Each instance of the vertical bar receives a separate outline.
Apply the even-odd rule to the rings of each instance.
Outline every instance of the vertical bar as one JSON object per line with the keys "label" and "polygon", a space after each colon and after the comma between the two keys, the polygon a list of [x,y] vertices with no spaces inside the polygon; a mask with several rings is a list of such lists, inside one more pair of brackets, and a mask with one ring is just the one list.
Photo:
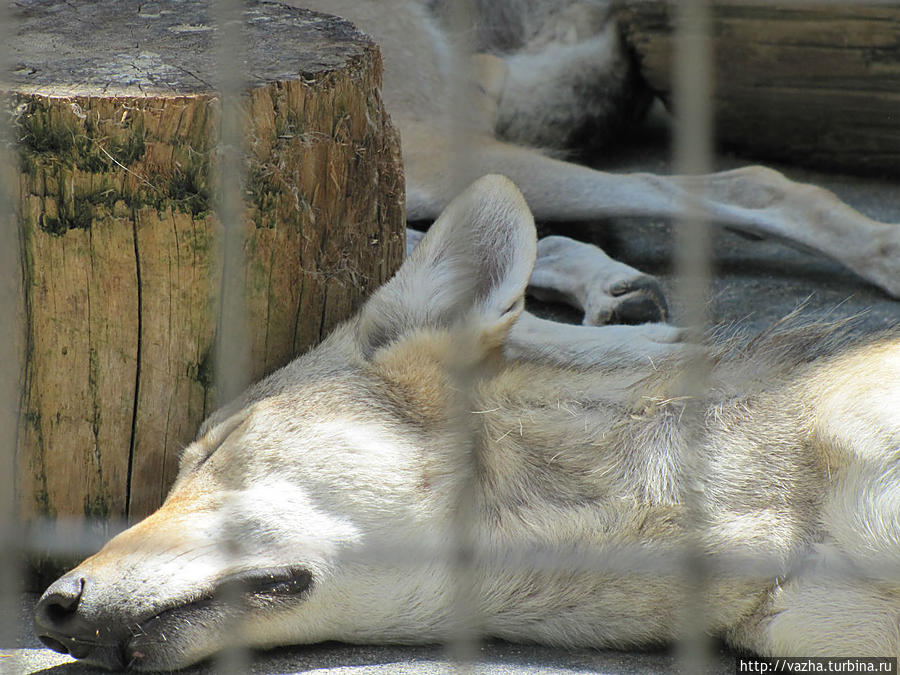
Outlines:
{"label": "vertical bar", "polygon": [[[710,11],[706,0],[682,0],[677,6],[675,44],[675,67],[674,86],[676,125],[673,150],[676,170],[679,174],[698,176],[712,171],[712,53],[710,37]],[[685,323],[693,329],[701,328],[706,322],[706,301],[711,273],[710,261],[712,252],[709,217],[701,205],[702,195],[688,190],[688,195],[676,233],[676,271],[680,280],[679,296],[691,302],[686,308]]]}
{"label": "vertical bar", "polygon": [[[216,210],[222,226],[222,275],[219,318],[214,366],[217,405],[221,406],[236,398],[248,385],[249,355],[245,305],[243,242],[244,237],[242,192],[244,159],[241,99],[244,87],[243,71],[246,60],[242,0],[218,0],[213,3],[217,33],[216,55],[221,121],[220,137],[215,159],[217,170]],[[233,646],[226,648],[217,659],[215,671],[230,675],[249,671],[249,652],[243,645],[242,589],[236,584],[229,584],[221,592],[221,600],[230,605],[231,629],[234,633]],[[240,553],[240,533],[235,531],[233,513],[239,506],[229,499],[222,507],[223,520],[220,547],[224,570],[234,567]]]}
{"label": "vertical bar", "polygon": [[248,386],[249,358],[243,275],[242,183],[244,162],[241,99],[244,82],[242,75],[245,59],[245,46],[243,32],[243,4],[241,0],[216,0],[218,33],[217,55],[221,117],[221,133],[215,159],[217,174],[216,210],[222,226],[222,280],[215,366],[218,405],[229,403]]}
{"label": "vertical bar", "polygon": [[[13,190],[14,149],[12,132],[6,107],[11,102],[5,98],[0,119],[0,227],[2,231],[0,250],[0,323],[0,648],[13,650],[19,639],[19,600],[21,585],[21,530],[17,515],[15,494],[17,437],[24,362],[24,330],[22,296],[21,242],[17,219]],[[8,3],[0,3],[0,78],[7,80],[12,59],[6,48],[12,35],[11,12]],[[3,658],[4,665],[14,672],[18,670],[18,656]]]}
{"label": "vertical bar", "polygon": [[458,451],[462,459],[462,474],[459,478],[456,509],[451,524],[452,548],[450,565],[455,587],[453,611],[453,631],[448,646],[449,655],[455,664],[457,673],[466,674],[471,673],[478,658],[481,631],[478,604],[479,571],[477,566],[476,535],[475,526],[478,516],[477,474],[477,451],[473,431],[473,406],[474,374],[471,366],[464,362],[466,351],[465,340],[460,340],[456,347],[456,366],[453,370],[453,380],[459,393],[458,406],[454,412],[454,435],[458,442]]}
{"label": "vertical bar", "polygon": [[[710,11],[707,0],[682,0],[675,5],[675,29],[674,95],[676,130],[673,147],[676,172],[683,175],[709,174],[712,166],[712,119],[713,59],[710,37]],[[684,322],[694,334],[692,338],[701,339],[707,320],[707,305],[711,273],[711,239],[709,215],[702,206],[703,195],[692,189],[687,189],[682,214],[676,226],[675,270],[678,281],[677,304],[685,308]],[[684,558],[683,576],[686,592],[683,614],[684,638],[678,647],[683,672],[706,672],[709,664],[710,645],[707,633],[708,625],[704,598],[710,569],[702,548],[702,529],[705,523],[700,485],[688,482],[686,497],[687,516],[686,529],[688,550]],[[697,447],[702,441],[702,407],[709,365],[703,355],[687,367],[682,394],[686,399],[684,420],[689,424],[687,436],[690,450],[686,469],[688,477],[706,475]]]}
{"label": "vertical bar", "polygon": [[[459,673],[471,673],[479,653],[480,629],[476,594],[479,585],[475,546],[475,525],[477,518],[477,460],[472,416],[475,373],[468,361],[468,354],[472,353],[465,340],[459,340],[453,372],[456,389],[460,394],[458,408],[455,412],[455,436],[458,440],[464,475],[460,476],[457,506],[451,526],[453,552],[450,564],[455,580],[456,595],[454,599],[453,615],[454,632],[448,645],[449,654]],[[451,128],[447,130],[453,137],[454,154],[450,159],[450,180],[454,194],[460,193],[475,176],[469,163],[473,139],[468,121],[471,115],[472,80],[470,32],[474,15],[473,0],[455,0],[449,7],[447,18],[452,45],[452,71],[449,83],[450,120]]]}

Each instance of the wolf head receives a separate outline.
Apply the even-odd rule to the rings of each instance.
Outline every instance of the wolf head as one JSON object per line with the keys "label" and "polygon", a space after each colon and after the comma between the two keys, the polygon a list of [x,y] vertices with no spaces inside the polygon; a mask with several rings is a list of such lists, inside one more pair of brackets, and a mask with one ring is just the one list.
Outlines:
{"label": "wolf head", "polygon": [[531,214],[515,186],[505,178],[490,175],[476,182],[451,204],[392,280],[373,295],[361,312],[314,349],[256,385],[204,423],[197,439],[184,452],[175,484],[162,507],[47,588],[35,612],[36,631],[47,646],[104,667],[149,670],[182,668],[239,641],[251,646],[307,643],[330,639],[362,641],[439,639],[454,591],[450,575],[433,569],[371,564],[362,553],[376,542],[438,538],[453,511],[461,459],[452,449],[458,440],[453,420],[459,389],[453,379],[461,366],[476,372],[495,357],[523,306],[523,295],[535,258],[535,232]]}

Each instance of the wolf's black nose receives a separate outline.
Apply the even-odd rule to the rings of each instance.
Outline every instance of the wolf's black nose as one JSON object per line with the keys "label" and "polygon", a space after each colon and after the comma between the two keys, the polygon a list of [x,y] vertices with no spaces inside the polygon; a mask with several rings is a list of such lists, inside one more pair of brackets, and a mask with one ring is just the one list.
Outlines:
{"label": "wolf's black nose", "polygon": [[34,619],[36,633],[44,644],[55,651],[80,657],[78,640],[89,635],[89,628],[77,617],[77,610],[83,594],[86,581],[80,574],[70,574],[62,577],[49,587],[36,605]]}
{"label": "wolf's black nose", "polygon": [[[52,650],[113,670],[122,670],[125,665],[122,648],[124,636],[115,630],[112,623],[98,614],[96,581],[76,570],[58,579],[44,593],[36,605],[34,616],[34,629],[42,643]],[[123,629],[126,637],[129,630]]]}
{"label": "wolf's black nose", "polygon": [[52,584],[45,592],[37,604],[35,612],[35,624],[51,629],[57,629],[68,623],[77,610],[84,589],[85,579],[79,575],[65,575]]}

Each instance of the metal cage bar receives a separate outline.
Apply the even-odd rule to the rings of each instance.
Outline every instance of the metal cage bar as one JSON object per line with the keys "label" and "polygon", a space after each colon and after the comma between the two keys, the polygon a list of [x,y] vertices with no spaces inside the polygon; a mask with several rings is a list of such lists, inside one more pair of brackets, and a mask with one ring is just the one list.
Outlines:
{"label": "metal cage bar", "polygon": [[[15,148],[8,110],[8,101],[4,101],[0,115],[0,233],[3,243],[0,247],[0,318],[0,388],[0,647],[16,644],[20,638],[19,614],[20,608],[22,533],[18,515],[15,491],[17,432],[24,368],[24,340],[22,314],[22,289],[21,238],[17,222],[10,167],[14,166]],[[12,64],[11,56],[3,46],[8,44],[12,32],[8,4],[0,2],[0,72],[4,79]],[[5,664],[16,670],[20,667],[17,655]]]}
{"label": "metal cage bar", "polygon": [[[712,171],[712,138],[713,58],[710,39],[710,9],[707,0],[682,0],[675,11],[675,51],[673,80],[675,119],[673,145],[673,156],[676,174],[701,175]],[[673,254],[677,279],[676,302],[685,309],[683,320],[695,341],[701,341],[707,321],[707,306],[711,275],[711,244],[710,219],[702,206],[703,197],[696,186],[687,188],[681,216],[675,225],[675,245]],[[682,574],[688,590],[681,609],[686,635],[678,647],[683,672],[701,673],[707,671],[710,651],[704,597],[709,569],[701,547],[702,528],[705,521],[700,493],[701,487],[687,479],[686,486],[687,537],[692,546],[682,557]],[[702,411],[700,402],[704,397],[709,366],[702,352],[686,369],[681,395],[685,397],[685,418],[688,423],[689,454],[687,458],[688,476],[705,475],[697,447],[701,435]]]}
{"label": "metal cage bar", "polygon": [[[218,32],[215,46],[217,59],[217,84],[221,122],[219,143],[216,148],[216,212],[221,223],[222,239],[220,313],[217,329],[213,370],[214,374],[216,405],[222,406],[238,397],[249,384],[248,376],[250,359],[244,283],[244,257],[243,194],[245,158],[242,100],[245,86],[246,40],[244,34],[244,0],[218,0],[212,5]],[[235,614],[230,627],[236,638],[232,644],[215,658],[216,668],[225,675],[238,675],[249,670],[250,653],[243,647],[242,590],[238,585],[230,584],[221,592],[222,600],[234,606]],[[233,496],[229,496],[222,508],[220,552],[226,571],[238,561],[242,537],[233,524],[236,519],[232,516],[240,507]]]}

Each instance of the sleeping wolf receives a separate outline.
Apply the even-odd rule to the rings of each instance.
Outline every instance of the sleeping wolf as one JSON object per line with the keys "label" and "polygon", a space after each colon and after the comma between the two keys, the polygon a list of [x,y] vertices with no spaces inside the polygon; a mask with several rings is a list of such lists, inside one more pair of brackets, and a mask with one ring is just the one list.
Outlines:
{"label": "sleeping wolf", "polygon": [[[900,297],[900,227],[874,222],[818,187],[793,183],[776,171],[756,166],[694,178],[639,174],[619,175],[598,171],[550,156],[568,150],[595,149],[617,133],[622,118],[637,117],[646,101],[619,41],[609,0],[292,0],[292,4],[347,18],[380,43],[385,63],[383,94],[386,106],[400,131],[407,184],[407,210],[409,221],[432,221],[463,187],[488,172],[506,175],[521,189],[537,221],[598,221],[611,216],[675,217],[682,207],[686,185],[700,189],[710,216],[718,223],[754,237],[775,238],[837,260],[894,297]],[[598,249],[558,237],[539,245],[536,272],[530,284],[534,293],[560,298],[583,310],[586,323],[654,321],[664,318],[664,299],[653,279],[604,256]],[[461,33],[468,38],[465,48],[477,53],[470,59],[460,59],[450,38]],[[462,5],[472,18],[453,19],[453,11]]]}
{"label": "sleeping wolf", "polygon": [[[36,629],[47,646],[108,668],[171,669],[184,667],[238,642],[257,647],[335,640],[354,642],[429,642],[445,640],[458,630],[460,592],[467,598],[479,633],[515,641],[625,648],[662,644],[683,636],[684,608],[702,605],[706,629],[736,647],[765,655],[900,656],[900,334],[849,345],[836,327],[779,328],[748,343],[726,345],[709,351],[708,394],[686,397],[683,378],[695,368],[697,355],[683,347],[655,360],[612,360],[590,348],[593,328],[553,324],[571,352],[543,352],[518,322],[536,254],[534,222],[523,197],[508,179],[488,175],[453,200],[394,278],[322,344],[253,387],[205,422],[196,441],[185,450],[174,487],[160,510],[125,532],[48,589],[36,607]],[[710,574],[700,589],[681,576],[681,555],[695,545]],[[463,576],[442,545],[464,541],[471,553]],[[466,495],[464,528],[459,530],[459,495]]]}

